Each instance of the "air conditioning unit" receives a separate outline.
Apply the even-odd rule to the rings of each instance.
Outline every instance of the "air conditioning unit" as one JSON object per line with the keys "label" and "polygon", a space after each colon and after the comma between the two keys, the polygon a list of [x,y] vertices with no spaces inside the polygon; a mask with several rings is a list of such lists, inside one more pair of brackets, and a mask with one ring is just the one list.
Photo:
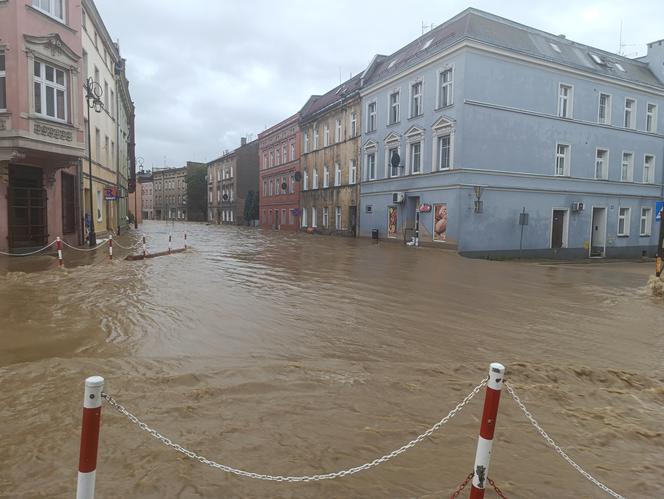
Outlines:
{"label": "air conditioning unit", "polygon": [[584,207],[584,204],[581,202],[573,202],[571,208],[573,212],[578,212],[583,211]]}
{"label": "air conditioning unit", "polygon": [[403,192],[393,192],[392,195],[392,202],[395,203],[399,204],[404,202],[405,198],[405,193]]}

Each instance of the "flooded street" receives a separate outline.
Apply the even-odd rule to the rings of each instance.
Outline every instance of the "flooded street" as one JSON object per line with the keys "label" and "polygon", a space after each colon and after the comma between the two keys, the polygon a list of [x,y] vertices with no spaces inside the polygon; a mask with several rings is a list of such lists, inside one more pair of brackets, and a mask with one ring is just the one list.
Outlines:
{"label": "flooded street", "polygon": [[[95,255],[65,251],[65,270],[50,256],[0,262],[0,498],[72,497],[76,488],[83,380],[94,373],[106,377],[106,391],[147,423],[181,445],[221,463],[259,473],[296,475],[324,473],[361,465],[410,441],[448,413],[485,375],[491,360],[507,365],[507,377],[542,427],[585,469],[614,490],[630,498],[664,497],[664,301],[651,297],[645,284],[655,265],[648,263],[547,264],[469,260],[441,250],[300,234],[264,232],[246,227],[145,223],[149,251],[165,250],[171,229],[175,248],[181,247],[185,229],[192,251],[139,262],[123,261],[127,252],[117,248],[112,263],[101,250]],[[350,477],[323,482],[292,484],[259,482],[214,470],[165,447],[106,405],[103,410],[96,490],[99,498],[262,498],[446,498],[472,469],[484,393],[421,445],[374,469]],[[596,498],[609,497],[571,468],[540,437],[505,391],[502,397],[489,475],[510,498]],[[139,240],[134,231],[118,240],[127,246]]]}

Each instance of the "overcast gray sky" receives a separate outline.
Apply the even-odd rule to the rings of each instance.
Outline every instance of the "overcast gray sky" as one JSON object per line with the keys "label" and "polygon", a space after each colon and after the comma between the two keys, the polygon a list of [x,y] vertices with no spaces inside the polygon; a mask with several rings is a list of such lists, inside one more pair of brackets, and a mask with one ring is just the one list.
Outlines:
{"label": "overcast gray sky", "polygon": [[259,132],[298,111],[311,94],[324,93],[352,74],[362,71],[376,53],[390,54],[422,34],[422,23],[438,25],[470,6],[612,52],[618,52],[621,20],[624,51],[628,56],[644,55],[647,42],[664,38],[660,0],[602,1],[559,0],[553,1],[515,0],[503,1],[411,0],[407,2],[343,0],[329,2],[261,0],[160,0],[95,0],[112,38],[120,40],[122,54],[127,60],[130,88],[137,111],[137,155],[143,158],[145,167],[181,166],[187,161],[209,161],[238,146],[242,136]]}

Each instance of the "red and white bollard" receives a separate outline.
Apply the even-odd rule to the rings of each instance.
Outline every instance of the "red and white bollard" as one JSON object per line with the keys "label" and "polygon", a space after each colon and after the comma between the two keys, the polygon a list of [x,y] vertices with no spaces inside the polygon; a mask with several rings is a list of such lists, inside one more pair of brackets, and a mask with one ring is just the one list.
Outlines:
{"label": "red and white bollard", "polygon": [[184,236],[184,248],[186,251],[187,247],[187,235],[185,231]]}
{"label": "red and white bollard", "polygon": [[109,260],[112,260],[113,258],[113,238],[112,233],[109,237],[108,245],[109,251]]}
{"label": "red and white bollard", "polygon": [[471,487],[470,499],[480,499],[484,498],[485,486],[488,481],[488,473],[492,449],[492,445],[500,397],[504,379],[505,367],[499,363],[491,363],[489,371],[489,379],[487,386],[484,406],[473,472],[472,489]]}
{"label": "red and white bollard", "polygon": [[61,267],[64,265],[63,260],[62,241],[60,237],[56,237],[56,246],[58,257],[59,266]]}
{"label": "red and white bollard", "polygon": [[146,239],[144,234],[143,233],[142,240],[143,256],[145,259],[146,255]]}
{"label": "red and white bollard", "polygon": [[168,251],[169,255],[171,253],[172,245],[172,237],[171,233],[169,233],[168,246]]}
{"label": "red and white bollard", "polygon": [[96,470],[102,399],[101,395],[105,379],[99,376],[92,376],[85,379],[85,385],[80,452],[76,499],[94,499]]}

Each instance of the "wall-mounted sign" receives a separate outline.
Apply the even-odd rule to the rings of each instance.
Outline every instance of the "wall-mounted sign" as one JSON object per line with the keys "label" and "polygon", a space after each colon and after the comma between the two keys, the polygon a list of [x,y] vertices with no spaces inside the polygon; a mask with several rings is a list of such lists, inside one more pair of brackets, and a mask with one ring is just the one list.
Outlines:
{"label": "wall-mounted sign", "polygon": [[662,214],[664,210],[664,201],[657,201],[656,204],[655,213],[656,211],[656,221],[661,221]]}
{"label": "wall-mounted sign", "polygon": [[105,193],[105,199],[108,200],[116,200],[118,196],[117,195],[117,188],[114,186],[110,186],[112,187],[107,187],[104,189]]}
{"label": "wall-mounted sign", "polygon": [[447,204],[435,204],[433,207],[434,212],[433,231],[433,240],[439,242],[445,242],[447,238],[446,239],[447,221],[448,217],[447,210]]}

